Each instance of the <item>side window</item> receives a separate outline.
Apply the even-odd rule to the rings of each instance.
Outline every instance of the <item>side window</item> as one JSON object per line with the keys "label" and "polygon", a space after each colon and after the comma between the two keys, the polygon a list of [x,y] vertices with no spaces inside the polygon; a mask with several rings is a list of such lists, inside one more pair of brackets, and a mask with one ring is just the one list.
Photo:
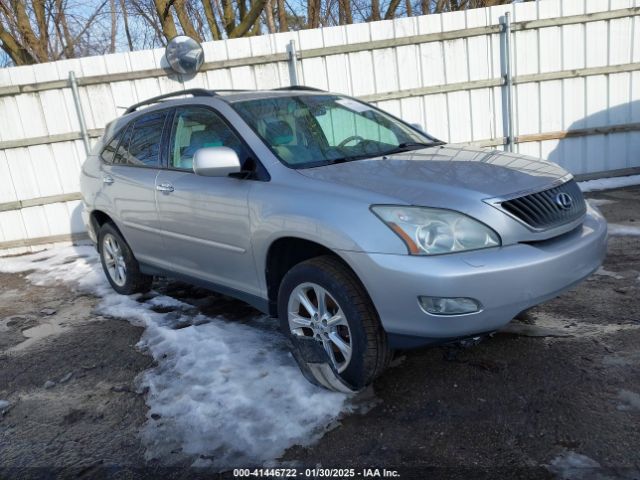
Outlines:
{"label": "side window", "polygon": [[113,163],[116,155],[116,150],[120,141],[123,136],[123,133],[127,130],[124,128],[114,136],[110,142],[104,147],[100,155],[102,160],[107,163]]}
{"label": "side window", "polygon": [[[121,163],[126,163],[130,165],[141,166],[155,167],[159,166],[160,161],[159,157],[161,148],[161,141],[163,128],[166,116],[166,112],[159,112],[146,115],[136,120],[128,133],[128,147],[125,154],[123,151]],[[121,145],[127,145],[124,140]]]}
{"label": "side window", "polygon": [[213,111],[199,107],[186,107],[178,110],[173,125],[169,159],[170,168],[189,170],[193,169],[193,157],[196,151],[201,148],[221,146],[229,147],[236,151],[243,166],[250,156],[249,151],[231,128]]}
{"label": "side window", "polygon": [[132,131],[132,126],[130,123],[123,131],[122,135],[122,139],[118,146],[113,159],[113,164],[125,165],[128,163],[127,158],[128,158],[127,151],[128,146]]}

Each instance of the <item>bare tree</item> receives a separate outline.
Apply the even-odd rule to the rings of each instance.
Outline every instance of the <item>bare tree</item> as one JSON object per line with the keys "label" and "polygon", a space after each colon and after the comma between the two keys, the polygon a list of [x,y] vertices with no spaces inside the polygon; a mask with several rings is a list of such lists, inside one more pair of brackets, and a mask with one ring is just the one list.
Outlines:
{"label": "bare tree", "polygon": [[307,0],[307,28],[318,28],[320,25],[320,20],[321,0]]}
{"label": "bare tree", "polygon": [[269,33],[274,33],[277,31],[276,28],[274,16],[274,7],[273,0],[266,0],[265,5],[265,21]]}
{"label": "bare tree", "polygon": [[423,15],[510,3],[515,0],[297,0],[95,0],[90,9],[86,0],[0,0],[0,53],[0,65],[22,65],[80,56],[163,46],[176,35],[185,34],[199,41],[217,40],[285,31],[390,19],[400,16]]}
{"label": "bare tree", "polygon": [[400,3],[400,0],[391,0],[388,7],[384,17],[386,20],[395,18],[396,11]]}
{"label": "bare tree", "polygon": [[289,30],[288,23],[287,14],[285,6],[285,0],[277,0],[278,19],[279,23],[279,27],[281,32],[285,32]]}
{"label": "bare tree", "polygon": [[413,16],[413,8],[411,2],[411,0],[405,0],[406,15],[409,17]]}
{"label": "bare tree", "polygon": [[215,12],[212,5],[211,0],[202,0],[203,7],[207,21],[211,34],[212,40],[217,40],[221,39],[221,35],[220,28],[217,21],[216,17]]}
{"label": "bare tree", "polygon": [[116,50],[118,21],[115,0],[104,0],[92,9],[88,9],[84,2],[73,3],[69,0],[0,0],[0,48],[11,60],[14,65],[21,65],[94,54],[107,53]]}
{"label": "bare tree", "polygon": [[370,19],[373,21],[377,21],[381,19],[380,12],[380,7],[379,0],[371,0],[371,12]]}
{"label": "bare tree", "polygon": [[339,21],[341,25],[346,24],[353,24],[353,18],[351,4],[351,0],[339,0]]}
{"label": "bare tree", "polygon": [[185,35],[186,35],[199,41],[203,40],[197,32],[191,19],[188,14],[186,9],[185,0],[173,0],[172,2],[180,24]]}
{"label": "bare tree", "polygon": [[127,9],[125,4],[125,0],[120,0],[120,4],[125,33],[127,41],[127,44],[129,51],[133,51],[134,47],[133,46],[133,42],[131,32],[129,26],[129,21]]}
{"label": "bare tree", "polygon": [[115,0],[110,0],[111,29],[110,40],[109,53],[115,53],[116,49],[117,27],[117,14]]}

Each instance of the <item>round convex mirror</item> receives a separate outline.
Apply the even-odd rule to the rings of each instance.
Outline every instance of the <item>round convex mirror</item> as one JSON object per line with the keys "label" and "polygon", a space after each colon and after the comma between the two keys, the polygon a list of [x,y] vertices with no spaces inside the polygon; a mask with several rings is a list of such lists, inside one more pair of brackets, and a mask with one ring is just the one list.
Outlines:
{"label": "round convex mirror", "polygon": [[195,40],[187,36],[181,35],[173,38],[168,44],[165,51],[166,60],[174,71],[180,74],[195,74],[201,66],[204,60],[204,53],[201,45]]}

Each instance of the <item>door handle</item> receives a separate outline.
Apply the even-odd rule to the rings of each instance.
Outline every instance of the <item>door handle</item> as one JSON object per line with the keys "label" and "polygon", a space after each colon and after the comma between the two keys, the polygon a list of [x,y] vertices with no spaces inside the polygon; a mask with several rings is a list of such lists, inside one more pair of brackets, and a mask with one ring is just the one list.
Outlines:
{"label": "door handle", "polygon": [[104,184],[110,185],[114,183],[114,178],[109,175],[105,175],[102,180]]}
{"label": "door handle", "polygon": [[174,186],[168,183],[163,183],[161,184],[156,185],[156,190],[165,193],[170,193],[174,191]]}

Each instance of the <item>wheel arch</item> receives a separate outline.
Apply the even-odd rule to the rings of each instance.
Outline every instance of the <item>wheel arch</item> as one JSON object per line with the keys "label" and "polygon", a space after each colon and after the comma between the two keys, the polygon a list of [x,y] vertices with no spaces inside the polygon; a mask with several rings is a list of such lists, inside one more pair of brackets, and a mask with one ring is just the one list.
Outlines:
{"label": "wheel arch", "polygon": [[105,223],[110,222],[115,225],[115,223],[109,214],[101,210],[97,209],[91,212],[90,215],[91,226],[97,234],[98,231]]}
{"label": "wheel arch", "polygon": [[357,274],[344,258],[336,251],[315,241],[295,236],[285,236],[276,239],[271,243],[267,251],[264,273],[265,277],[269,306],[269,314],[275,317],[278,313],[277,304],[279,288],[282,280],[288,271],[296,265],[304,261],[321,256],[332,256],[349,269],[364,288],[364,285]]}
{"label": "wheel arch", "polygon": [[98,241],[99,232],[101,227],[107,223],[111,223],[121,236],[127,241],[127,240],[122,231],[122,230],[114,219],[113,216],[104,210],[99,209],[95,209],[90,212],[89,217],[89,228],[91,228],[95,234],[96,240],[96,248],[99,248]]}

